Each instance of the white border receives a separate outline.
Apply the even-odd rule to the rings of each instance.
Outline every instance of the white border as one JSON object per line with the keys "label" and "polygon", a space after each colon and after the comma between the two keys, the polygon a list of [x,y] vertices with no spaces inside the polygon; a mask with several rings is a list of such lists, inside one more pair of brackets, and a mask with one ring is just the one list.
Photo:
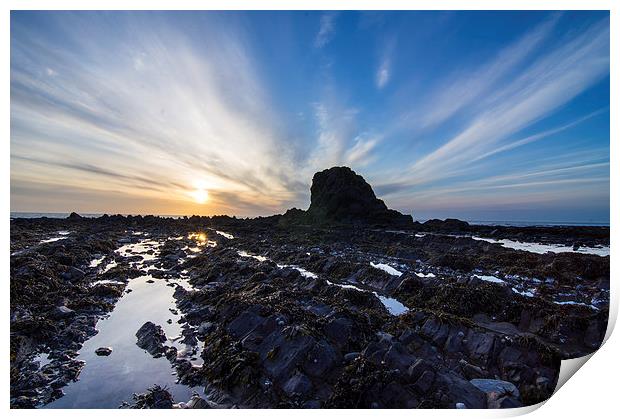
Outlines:
{"label": "white border", "polygon": [[[610,0],[591,0],[587,1],[569,0],[534,0],[508,1],[460,0],[410,1],[384,0],[379,1],[361,0],[304,0],[290,1],[264,0],[260,1],[244,0],[177,1],[157,0],[144,1],[134,0],[94,0],[88,1],[66,0],[45,1],[41,0],[4,0],[0,20],[0,47],[2,62],[0,69],[1,88],[3,95],[0,105],[2,112],[3,153],[0,168],[4,177],[2,188],[4,219],[0,224],[4,240],[2,266],[5,308],[5,319],[2,323],[2,336],[9,336],[8,308],[9,304],[9,261],[10,137],[10,10],[180,10],[184,9],[239,10],[280,9],[289,10],[476,10],[611,10],[611,111],[618,109],[618,13],[618,3]],[[541,408],[534,413],[533,417],[606,417],[616,410],[617,387],[619,368],[614,353],[620,353],[618,339],[613,337],[589,360],[589,367],[579,371],[577,379],[571,380]],[[536,407],[498,411],[435,410],[415,411],[394,410],[389,413],[392,417],[409,417],[413,415],[429,415],[435,417],[503,417],[514,416],[536,410]],[[147,414],[154,417],[168,417],[175,415],[186,417],[201,415],[251,418],[266,415],[278,418],[290,415],[289,411],[279,410],[238,410],[198,412],[185,410],[181,413],[166,411],[152,411]],[[616,226],[620,212],[618,197],[618,146],[612,141],[610,145],[611,161],[610,185],[612,190],[610,206],[610,226]],[[85,413],[97,417],[110,415],[111,410],[49,410],[23,411],[11,410],[10,414],[16,416],[82,417]],[[608,339],[617,319],[618,301],[616,290],[618,271],[614,250],[612,253],[611,277],[612,285]],[[2,348],[3,359],[4,397],[2,401],[9,411],[9,349],[7,339]],[[324,410],[318,414],[341,418],[343,414],[361,417],[376,417],[377,413],[369,410],[328,411]],[[611,248],[615,250],[620,243],[617,230],[612,228],[611,235]],[[612,112],[610,133],[619,133],[617,120]],[[312,417],[318,412],[297,410],[293,413],[302,417]],[[138,411],[117,411],[117,415],[130,416],[145,415]]]}

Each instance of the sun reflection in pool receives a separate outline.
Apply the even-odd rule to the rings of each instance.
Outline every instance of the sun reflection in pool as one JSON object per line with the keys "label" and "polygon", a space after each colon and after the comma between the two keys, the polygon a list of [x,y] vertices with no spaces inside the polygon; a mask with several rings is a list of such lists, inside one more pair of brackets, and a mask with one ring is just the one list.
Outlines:
{"label": "sun reflection in pool", "polygon": [[208,235],[204,232],[193,232],[188,234],[188,239],[196,241],[196,242],[199,247],[206,246],[211,247],[215,247],[217,243],[213,240],[209,240]]}

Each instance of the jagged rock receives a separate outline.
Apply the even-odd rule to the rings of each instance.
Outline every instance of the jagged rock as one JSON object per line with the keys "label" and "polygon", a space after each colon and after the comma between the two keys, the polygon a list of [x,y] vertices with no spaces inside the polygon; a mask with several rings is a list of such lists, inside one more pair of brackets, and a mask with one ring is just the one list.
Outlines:
{"label": "jagged rock", "polygon": [[151,322],[147,322],[136,332],[137,342],[137,346],[145,350],[154,356],[161,356],[165,349],[163,343],[167,340],[162,327]]}
{"label": "jagged rock", "polygon": [[432,371],[433,366],[430,362],[420,358],[418,359],[408,368],[407,373],[411,380],[414,381],[418,380],[426,371]]}
{"label": "jagged rock", "polygon": [[75,311],[65,306],[60,306],[56,307],[52,312],[50,317],[58,319],[63,319],[71,317],[75,315]]}
{"label": "jagged rock", "polygon": [[65,272],[61,274],[61,277],[66,280],[71,281],[78,281],[84,278],[85,274],[84,271],[81,270],[75,267],[69,267],[69,269]]}
{"label": "jagged rock", "polygon": [[302,396],[308,394],[312,388],[312,384],[308,377],[303,374],[296,374],[287,381],[283,387],[283,389],[287,394],[292,395],[297,394]]}
{"label": "jagged rock", "polygon": [[399,342],[394,342],[386,353],[383,360],[384,363],[391,368],[406,372],[411,365],[416,361],[416,358],[408,352],[404,346]]}
{"label": "jagged rock", "polygon": [[326,325],[325,330],[325,334],[334,342],[338,345],[345,346],[348,341],[353,333],[353,323],[350,319],[344,318],[337,318],[332,320]]}
{"label": "jagged rock", "polygon": [[230,334],[236,337],[240,337],[244,336],[258,326],[258,325],[263,323],[265,319],[249,311],[244,311],[235,319],[228,325],[228,330]]}
{"label": "jagged rock", "polygon": [[445,373],[443,374],[437,374],[436,381],[436,385],[444,391],[446,398],[454,403],[464,403],[467,408],[482,408],[486,407],[486,394],[466,380],[452,373]]}
{"label": "jagged rock", "polygon": [[308,357],[303,367],[304,371],[309,375],[315,377],[322,377],[329,372],[332,367],[336,364],[339,356],[331,345],[323,339],[313,347],[308,354]]}
{"label": "jagged rock", "polygon": [[211,408],[211,405],[205,400],[197,395],[195,395],[188,401],[187,406],[187,408],[194,409],[207,409]]}
{"label": "jagged rock", "polygon": [[473,379],[469,382],[482,391],[488,394],[492,392],[502,394],[509,394],[516,398],[520,397],[519,391],[514,384],[506,381],[491,379]]}
{"label": "jagged rock", "polygon": [[418,378],[414,384],[414,386],[418,391],[422,393],[426,393],[431,387],[433,383],[435,378],[435,374],[431,371],[427,370]]}
{"label": "jagged rock", "polygon": [[[281,217],[305,217],[305,212],[292,210],[288,216],[235,219],[228,217],[195,217],[180,219],[115,216],[80,220],[11,220],[11,406],[41,405],[61,395],[61,387],[78,376],[82,365],[75,360],[83,343],[96,332],[97,320],[111,311],[129,279],[147,273],[173,287],[176,306],[162,305],[162,322],[169,318],[183,326],[182,342],[205,344],[177,353],[154,324],[149,326],[141,344],[171,361],[179,383],[213,389],[206,392],[209,406],[381,408],[483,407],[502,408],[535,404],[548,398],[555,388],[561,357],[581,356],[600,345],[608,319],[609,257],[573,253],[539,254],[509,249],[498,244],[475,240],[463,234],[421,234],[435,229],[446,233],[466,228],[463,224],[449,221],[400,229],[334,223],[327,228],[305,225],[277,228]],[[131,233],[141,231],[148,240],[169,243],[170,255],[191,244],[187,232],[217,228],[235,232],[235,241],[204,248],[198,256],[172,262],[151,248],[148,252],[154,256],[140,267],[143,254],[124,256],[114,252],[123,242],[136,244],[143,239]],[[572,244],[578,240],[583,246],[606,245],[608,230],[592,229],[583,237],[581,229],[523,229],[470,225],[466,235],[531,242]],[[119,264],[107,271],[88,269],[83,281],[66,281],[61,275],[72,267],[86,267],[96,257]],[[493,378],[512,382],[520,391],[519,398],[510,393],[480,390],[468,380]],[[586,306],[553,304],[558,292],[573,289],[575,301],[594,304],[599,311]],[[369,266],[370,262],[393,263],[403,274],[398,279]],[[38,246],[40,239],[62,230],[73,232],[57,244]],[[393,298],[409,308],[407,313],[391,316],[384,303]],[[482,280],[470,281],[474,275],[496,275],[511,284],[505,287]],[[59,319],[51,315],[58,306],[70,307],[75,313]],[[165,396],[143,401],[142,406],[170,405]],[[536,286],[535,297],[525,297],[510,290],[513,285],[519,292]],[[239,255],[239,251],[270,257],[266,262]],[[316,277],[302,276],[296,267],[315,273]],[[189,407],[188,397],[174,406]],[[181,277],[190,284],[176,287]],[[168,373],[165,359],[158,362]],[[168,307],[175,316],[165,316]]]}
{"label": "jagged rock", "polygon": [[142,394],[134,394],[135,403],[131,408],[144,409],[172,409],[174,401],[170,392],[158,385],[155,385],[147,390],[147,392]]}

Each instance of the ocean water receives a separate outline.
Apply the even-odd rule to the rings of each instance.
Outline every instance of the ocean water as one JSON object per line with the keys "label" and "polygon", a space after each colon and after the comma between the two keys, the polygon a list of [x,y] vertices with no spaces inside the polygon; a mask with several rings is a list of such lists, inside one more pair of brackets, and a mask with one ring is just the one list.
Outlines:
{"label": "ocean water", "polygon": [[486,221],[482,220],[466,220],[469,224],[476,225],[502,226],[519,227],[529,227],[534,226],[549,227],[566,226],[575,227],[573,226],[609,227],[609,222],[574,222],[560,221],[556,222],[542,221],[514,221],[490,220]]}
{"label": "ocean water", "polygon": [[[71,214],[67,212],[63,213],[35,212],[10,212],[10,219],[21,218],[25,218],[29,219],[46,217],[47,218],[61,219],[66,218]],[[80,216],[88,218],[96,218],[101,216],[105,213],[79,213]],[[186,215],[157,215],[161,217],[172,218],[181,218]],[[129,215],[141,215],[139,214],[121,214],[126,216]],[[115,215],[113,214],[107,214],[110,215]]]}
{"label": "ocean water", "polygon": [[[70,213],[61,213],[29,212],[10,212],[10,219],[21,218],[44,218],[42,217],[49,218],[54,218],[58,219],[67,218]],[[100,216],[103,214],[91,214],[84,213],[79,215],[90,218],[95,218]]]}

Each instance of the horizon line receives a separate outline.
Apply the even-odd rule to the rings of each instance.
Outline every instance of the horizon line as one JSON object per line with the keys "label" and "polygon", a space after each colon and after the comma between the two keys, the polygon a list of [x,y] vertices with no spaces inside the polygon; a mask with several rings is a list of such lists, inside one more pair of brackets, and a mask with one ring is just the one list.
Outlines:
{"label": "horizon line", "polygon": [[[13,217],[13,214],[37,214],[43,217],[47,214],[50,215],[62,215],[67,214],[67,216],[73,212],[87,218],[98,218],[105,215],[112,216],[120,215],[125,217],[130,216],[141,216],[143,217],[150,216],[162,218],[205,217],[226,217],[240,219],[250,219],[265,218],[284,214],[278,214],[251,216],[244,216],[224,214],[201,215],[197,214],[167,214],[145,213],[105,213],[69,211],[61,212],[14,211],[10,211],[11,218],[27,218],[25,217]],[[497,225],[508,223],[527,223],[531,226],[542,225],[553,225],[560,226],[564,225],[577,226],[610,226],[610,221],[569,221],[565,220],[553,221],[549,221],[522,219],[521,220],[513,219],[506,219],[502,220],[494,219],[476,219],[451,217],[437,218],[423,218],[417,219],[413,217],[414,222],[424,223],[430,220],[437,219],[441,220],[452,219],[456,219],[467,222],[471,224],[492,223],[498,223]],[[60,216],[56,219],[62,219]]]}

